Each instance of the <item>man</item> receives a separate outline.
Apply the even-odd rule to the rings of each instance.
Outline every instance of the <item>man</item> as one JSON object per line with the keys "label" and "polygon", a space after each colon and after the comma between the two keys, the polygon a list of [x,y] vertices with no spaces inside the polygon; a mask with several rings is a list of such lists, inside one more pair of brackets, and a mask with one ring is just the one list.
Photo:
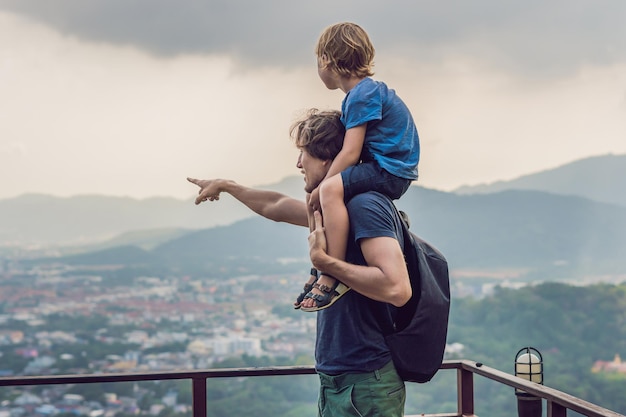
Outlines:
{"label": "man", "polygon": [[[411,288],[402,249],[403,242],[401,221],[390,199],[374,191],[358,195],[347,202],[350,221],[350,235],[345,262],[327,255],[322,215],[316,210],[314,214],[315,225],[309,226],[306,203],[276,192],[252,189],[225,179],[202,180],[187,178],[201,188],[195,204],[218,200],[221,192],[227,192],[255,212],[271,220],[312,228],[309,241],[311,263],[318,270],[331,275],[352,288],[330,308],[318,312],[315,354],[317,371],[320,377],[319,416],[402,416],[404,412],[405,388],[393,365],[381,328],[380,317],[391,320],[396,308],[405,304],[411,296]],[[293,125],[291,133],[301,152],[296,165],[304,176],[305,191],[309,192],[317,187],[324,178],[334,158],[341,148],[344,132],[336,111],[319,112],[312,109],[305,118]]]}

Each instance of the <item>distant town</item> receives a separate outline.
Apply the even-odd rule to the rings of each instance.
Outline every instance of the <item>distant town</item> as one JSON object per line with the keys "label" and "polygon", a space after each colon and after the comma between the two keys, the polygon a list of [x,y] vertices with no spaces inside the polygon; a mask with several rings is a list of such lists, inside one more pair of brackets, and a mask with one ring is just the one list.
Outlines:
{"label": "distant town", "polygon": [[[175,344],[188,345],[187,354],[198,359],[183,362],[165,357],[138,358],[137,354],[108,358],[106,363],[90,363],[89,369],[75,370],[89,372],[128,369],[146,370],[208,367],[215,361],[228,356],[244,354],[251,355],[295,356],[300,353],[311,353],[314,338],[310,333],[315,330],[315,315],[298,312],[289,316],[273,314],[272,310],[277,306],[289,307],[297,292],[298,276],[245,276],[224,280],[212,279],[192,280],[187,277],[137,277],[123,285],[111,285],[106,283],[98,273],[117,266],[81,267],[79,275],[72,275],[73,266],[51,265],[26,271],[7,268],[0,275],[0,301],[2,308],[0,323],[5,329],[0,332],[0,344],[27,344],[33,348],[23,350],[23,354],[41,358],[41,352],[52,345],[81,343],[78,336],[70,331],[49,330],[45,324],[48,317],[59,314],[70,317],[106,317],[109,326],[130,329],[117,337],[110,335],[107,328],[91,329],[96,340],[105,344],[124,343],[136,346],[137,353],[153,348]],[[29,374],[41,374],[55,367],[39,362],[28,367]],[[9,323],[24,323],[23,330],[6,328]]]}
{"label": "distant town", "polygon": [[[76,374],[131,371],[182,370],[209,368],[226,358],[244,355],[295,358],[301,355],[309,356],[311,365],[315,331],[315,315],[296,311],[290,304],[297,293],[298,276],[243,276],[226,280],[212,279],[193,280],[187,277],[137,277],[122,284],[111,285],[101,278],[103,273],[119,267],[105,266],[75,268],[60,264],[25,269],[16,262],[3,262],[0,276],[0,376],[23,375]],[[59,391],[56,398],[43,399],[27,391],[18,390],[19,394],[8,401],[7,393],[1,394],[0,417],[18,417],[29,410],[46,415],[55,414],[69,408],[82,407],[80,414],[96,415],[107,410],[105,404],[86,406],[85,400]],[[119,399],[109,395],[112,415],[121,411]],[[126,399],[124,410],[137,409],[136,400]]]}

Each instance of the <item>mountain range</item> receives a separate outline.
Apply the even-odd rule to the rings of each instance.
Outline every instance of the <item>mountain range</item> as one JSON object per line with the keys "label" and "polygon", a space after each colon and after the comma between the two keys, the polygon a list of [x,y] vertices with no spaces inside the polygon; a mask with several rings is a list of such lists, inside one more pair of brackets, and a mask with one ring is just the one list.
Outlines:
{"label": "mountain range", "polygon": [[510,181],[498,181],[494,183],[460,187],[453,191],[460,194],[483,194],[514,189],[543,191],[558,194],[582,196],[596,201],[617,204],[626,206],[626,188],[624,183],[626,176],[626,155],[618,155],[608,154],[583,159],[551,169],[536,173],[525,175]]}
{"label": "mountain range", "polygon": [[[554,274],[584,273],[588,274],[623,273],[626,266],[626,203],[623,199],[626,179],[626,156],[606,155],[578,161],[550,170],[528,175],[512,181],[459,189],[454,192],[443,192],[414,185],[396,204],[411,217],[413,231],[439,248],[448,258],[451,268],[547,268]],[[63,259],[72,263],[103,263],[115,260],[161,268],[204,270],[244,262],[261,265],[283,263],[295,259],[305,263],[307,254],[306,229],[273,222],[257,217],[229,196],[224,195],[219,201],[195,206],[191,198],[187,201],[164,198],[141,200],[95,196],[82,196],[63,199],[40,195],[30,195],[0,201],[0,227],[3,241],[74,243],[74,254]],[[291,177],[265,188],[279,191],[297,198],[302,195],[302,177]],[[75,246],[90,237],[99,237],[101,241]],[[116,237],[110,240],[101,240],[108,235]]]}
{"label": "mountain range", "polygon": [[[186,200],[164,197],[141,199],[95,195],[81,195],[69,197],[58,197],[40,194],[26,194],[13,198],[0,200],[0,245],[28,245],[37,244],[61,246],[76,245],[81,246],[98,243],[108,246],[142,241],[150,247],[152,238],[168,239],[170,234],[176,235],[185,230],[193,230],[228,224],[252,216],[249,210],[226,194],[222,196],[219,203],[194,206],[192,194],[197,187],[183,180],[180,187],[190,187],[190,198]],[[262,188],[278,191],[299,198],[304,196],[302,177],[295,176]]]}

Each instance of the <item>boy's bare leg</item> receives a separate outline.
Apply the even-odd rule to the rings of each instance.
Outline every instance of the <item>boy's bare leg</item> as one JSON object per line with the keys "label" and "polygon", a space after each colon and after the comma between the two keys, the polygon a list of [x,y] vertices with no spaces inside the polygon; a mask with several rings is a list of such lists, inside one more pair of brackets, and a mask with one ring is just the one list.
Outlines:
{"label": "boy's bare leg", "polygon": [[[307,213],[309,225],[309,230],[312,231],[315,229],[315,222],[313,212],[314,212],[313,208],[309,205],[310,194],[306,194],[306,201]],[[304,286],[304,291],[307,292],[311,290],[313,285],[318,278],[317,271],[313,268],[311,268],[310,276]],[[302,305],[302,293],[294,303],[294,308],[300,308]]]}
{"label": "boy's bare leg", "polygon": [[[344,202],[344,190],[341,175],[338,174],[323,181],[320,187],[320,203],[324,220],[324,227],[327,244],[327,253],[331,256],[341,260],[345,260],[346,249],[349,230],[349,221],[348,212]],[[332,288],[336,280],[320,271],[320,275],[316,284],[328,286]],[[315,301],[309,298],[305,298],[301,305],[304,308],[311,308],[316,306]],[[323,295],[324,293],[316,287],[311,291],[315,294]],[[310,212],[309,219],[310,228],[313,216]],[[308,211],[312,211],[309,205]]]}

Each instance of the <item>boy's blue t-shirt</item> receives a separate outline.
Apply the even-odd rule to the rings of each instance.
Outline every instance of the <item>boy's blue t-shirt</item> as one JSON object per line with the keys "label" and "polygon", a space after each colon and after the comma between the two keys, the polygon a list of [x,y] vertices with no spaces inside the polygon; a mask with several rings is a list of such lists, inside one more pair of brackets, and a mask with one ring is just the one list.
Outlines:
{"label": "boy's blue t-shirt", "polygon": [[374,160],[384,169],[390,173],[399,177],[414,180],[418,177],[417,167],[420,156],[420,148],[418,132],[410,111],[393,89],[389,89],[385,83],[366,77],[348,92],[342,103],[342,113],[341,120],[347,130],[354,127],[367,123],[367,127],[361,160],[366,161]]}

